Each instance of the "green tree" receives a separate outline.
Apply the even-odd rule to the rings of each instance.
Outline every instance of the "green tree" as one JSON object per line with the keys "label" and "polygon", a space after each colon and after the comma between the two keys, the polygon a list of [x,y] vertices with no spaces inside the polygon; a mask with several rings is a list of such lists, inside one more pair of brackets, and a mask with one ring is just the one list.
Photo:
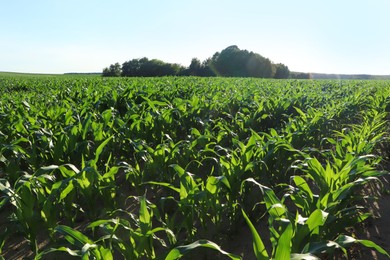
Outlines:
{"label": "green tree", "polygon": [[216,76],[215,72],[212,70],[212,66],[211,64],[212,60],[210,57],[202,62],[199,74],[199,76],[208,77],[212,77]]}
{"label": "green tree", "polygon": [[183,69],[180,73],[179,75],[188,76],[197,76],[208,77],[217,76],[214,72],[211,67],[211,63],[212,59],[210,58],[209,58],[201,62],[198,58],[193,58],[190,65],[187,69]]}
{"label": "green tree", "polygon": [[157,59],[149,59],[145,57],[140,59],[134,59],[124,62],[121,67],[118,62],[103,70],[103,76],[123,76],[128,77],[139,76],[143,77],[166,76],[200,76],[209,77],[213,76],[236,77],[281,78],[288,78],[290,73],[287,66],[283,64],[273,64],[269,59],[264,57],[259,54],[239,49],[235,44],[226,48],[220,52],[216,52],[212,57],[207,59],[202,62],[197,58],[193,58],[189,67],[186,68],[178,64],[165,62]]}
{"label": "green tree", "polygon": [[140,59],[133,59],[122,64],[122,76],[130,77],[137,76],[147,77],[162,76],[172,76],[177,75],[184,69],[181,65],[173,63],[166,63],[160,60],[156,59],[149,60],[149,59],[145,57]]}
{"label": "green tree", "polygon": [[114,63],[116,64],[112,64],[108,67],[103,69],[103,76],[108,77],[117,77],[121,76],[121,65],[118,63]]}
{"label": "green tree", "polygon": [[259,54],[245,50],[240,50],[236,45],[232,45],[223,50],[219,53],[215,53],[211,59],[211,65],[215,73],[220,76],[241,77],[251,77],[272,78],[275,73],[275,69],[272,63],[269,59],[265,58]]}
{"label": "green tree", "polygon": [[233,45],[228,47],[221,51],[221,53],[216,53],[213,57],[213,61],[212,65],[217,75],[222,76],[241,77],[245,77],[246,72],[245,65],[246,51],[242,51],[235,45]]}
{"label": "green tree", "polygon": [[289,78],[290,72],[287,66],[283,64],[279,63],[277,64],[275,64],[276,71],[275,72],[274,78],[279,79],[284,79]]}
{"label": "green tree", "polygon": [[140,60],[138,59],[132,59],[132,60],[125,62],[122,65],[122,76],[130,77],[131,76],[137,76],[139,73],[140,68],[141,64]]}
{"label": "green tree", "polygon": [[191,63],[188,69],[189,76],[190,75],[195,76],[199,76],[202,68],[202,65],[199,59],[195,58],[194,57],[191,61]]}
{"label": "green tree", "polygon": [[259,54],[251,52],[249,57],[247,61],[246,62],[246,68],[248,72],[249,73],[247,73],[249,77],[267,78],[271,78],[273,77],[275,73],[275,69],[272,63],[269,59],[265,58]]}

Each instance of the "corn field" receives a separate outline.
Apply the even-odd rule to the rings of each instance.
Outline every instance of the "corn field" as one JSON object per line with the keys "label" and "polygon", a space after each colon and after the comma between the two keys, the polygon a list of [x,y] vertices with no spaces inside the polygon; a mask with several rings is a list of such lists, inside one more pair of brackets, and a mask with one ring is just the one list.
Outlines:
{"label": "corn field", "polygon": [[[352,248],[369,248],[389,257],[388,253],[372,241],[356,237],[354,229],[370,218],[367,202],[376,198],[368,190],[380,187],[383,176],[388,174],[386,167],[389,136],[390,81],[336,81],[274,80],[230,78],[167,77],[159,78],[111,78],[68,76],[4,76],[0,77],[0,214],[0,259],[12,259],[14,253],[9,246],[14,242],[27,242],[28,259],[78,258],[91,259],[327,259],[334,257],[348,258]],[[251,236],[245,238],[253,244],[250,251],[234,251],[232,246],[240,229],[249,229]]]}

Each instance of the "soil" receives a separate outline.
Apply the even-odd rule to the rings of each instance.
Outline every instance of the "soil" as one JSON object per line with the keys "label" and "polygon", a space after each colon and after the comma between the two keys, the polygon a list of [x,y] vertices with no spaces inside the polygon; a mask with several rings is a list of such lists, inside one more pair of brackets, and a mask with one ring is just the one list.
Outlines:
{"label": "soil", "polygon": [[[381,181],[384,185],[382,194],[375,194],[380,197],[376,202],[368,204],[372,204],[371,205],[370,209],[373,216],[361,230],[357,230],[357,238],[362,239],[366,239],[370,240],[374,242],[388,252],[390,252],[390,182],[390,177],[386,177],[388,178]],[[371,259],[376,260],[389,259],[388,257],[375,251],[364,248],[352,259]]]}

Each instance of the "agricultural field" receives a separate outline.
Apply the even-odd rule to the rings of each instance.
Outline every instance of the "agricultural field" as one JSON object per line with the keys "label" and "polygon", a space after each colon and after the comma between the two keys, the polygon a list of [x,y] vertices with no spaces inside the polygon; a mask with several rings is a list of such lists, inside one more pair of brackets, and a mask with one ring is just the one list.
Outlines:
{"label": "agricultural field", "polygon": [[[176,77],[148,78],[112,78],[69,76],[28,76],[0,75],[0,235],[0,259],[15,259],[25,257],[29,259],[78,259],[213,259],[346,259],[365,247],[387,258],[389,254],[376,243],[357,236],[357,230],[370,220],[370,205],[378,199],[378,193],[387,192],[381,187],[390,167],[388,150],[389,142],[390,81],[265,80],[261,79]],[[246,240],[248,246],[236,246]]]}

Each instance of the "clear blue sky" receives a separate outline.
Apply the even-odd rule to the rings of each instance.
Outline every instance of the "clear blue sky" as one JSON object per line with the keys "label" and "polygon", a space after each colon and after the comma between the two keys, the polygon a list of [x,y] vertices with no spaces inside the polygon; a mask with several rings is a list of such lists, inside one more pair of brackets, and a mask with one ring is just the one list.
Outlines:
{"label": "clear blue sky", "polygon": [[133,58],[149,57],[188,66],[193,56],[202,60],[231,45],[259,53],[277,63],[284,63],[293,71],[330,73],[371,74],[390,74],[390,0],[330,0],[326,1],[256,0],[241,1],[221,0],[142,0],[137,1],[125,0],[15,0],[0,2],[0,71],[55,73],[74,72],[100,72],[104,67],[116,62],[122,63]]}

